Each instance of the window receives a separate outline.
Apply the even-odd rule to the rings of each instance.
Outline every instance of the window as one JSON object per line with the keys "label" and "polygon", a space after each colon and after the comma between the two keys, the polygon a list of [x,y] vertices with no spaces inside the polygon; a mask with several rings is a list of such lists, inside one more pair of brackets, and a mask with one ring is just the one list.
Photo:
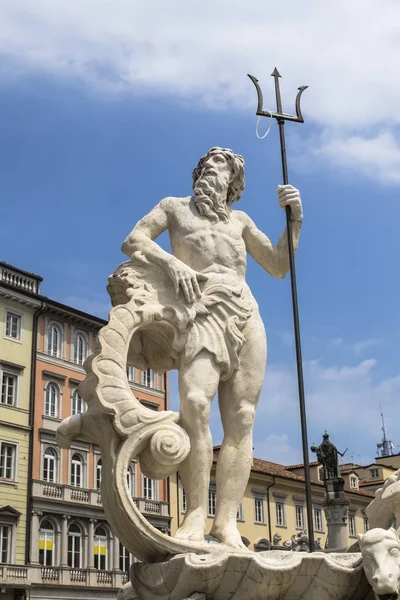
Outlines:
{"label": "window", "polygon": [[106,532],[102,526],[98,526],[95,531],[94,544],[94,569],[105,570],[107,569],[107,537]]}
{"label": "window", "polygon": [[157,481],[156,481],[145,476],[143,476],[143,496],[145,499],[152,500],[157,500]]}
{"label": "window", "polygon": [[237,513],[236,520],[240,521],[244,521],[244,513],[243,502],[241,502],[238,509]]}
{"label": "window", "polygon": [[323,524],[322,509],[318,508],[314,508],[314,525],[315,531],[319,532],[323,532]]}
{"label": "window", "polygon": [[5,442],[0,442],[0,478],[11,480],[16,480],[16,457],[17,445]]}
{"label": "window", "polygon": [[295,505],[296,528],[296,529],[300,529],[303,530],[304,528],[304,509],[303,505]]}
{"label": "window", "polygon": [[100,457],[97,461],[96,466],[96,489],[99,490],[101,489],[102,477],[102,460]]}
{"label": "window", "polygon": [[45,481],[54,483],[57,479],[57,456],[56,451],[52,448],[48,447],[44,452],[43,463],[43,480]]}
{"label": "window", "polygon": [[182,488],[182,513],[186,513],[187,509],[187,498],[186,493],[183,487]]}
{"label": "window", "polygon": [[264,509],[264,499],[260,497],[255,497],[254,500],[255,517],[254,519],[256,523],[263,523],[265,522]]}
{"label": "window", "polygon": [[276,525],[279,526],[284,526],[286,525],[285,512],[285,506],[284,502],[280,501],[276,501]]}
{"label": "window", "polygon": [[39,533],[39,564],[46,566],[53,566],[54,562],[54,529],[52,523],[48,519],[44,519],[46,520],[42,521]]}
{"label": "window", "polygon": [[371,478],[379,479],[379,469],[377,469],[373,468],[375,469],[370,469],[370,474]]}
{"label": "window", "polygon": [[83,462],[82,457],[78,454],[73,454],[71,461],[71,478],[70,485],[77,487],[82,487],[83,479]]}
{"label": "window", "polygon": [[52,324],[49,328],[47,334],[47,353],[54,357],[61,357],[61,344],[62,338],[60,328],[56,325]]}
{"label": "window", "polygon": [[72,398],[72,415],[84,413],[86,409],[86,405],[85,401],[81,398],[77,390],[76,389],[73,393]]}
{"label": "window", "polygon": [[208,497],[208,516],[215,516],[216,512],[216,489],[211,487],[209,488]]}
{"label": "window", "polygon": [[6,311],[5,326],[5,337],[15,340],[21,341],[21,320],[22,322],[21,316],[10,311]]}
{"label": "window", "polygon": [[127,367],[126,371],[127,373],[127,378],[129,382],[136,382],[136,368],[134,367]]}
{"label": "window", "polygon": [[7,525],[0,525],[0,563],[7,563],[11,562],[10,556],[11,536],[11,527]]}
{"label": "window", "polygon": [[349,536],[352,537],[356,537],[356,523],[355,514],[349,513],[348,523],[349,525]]}
{"label": "window", "polygon": [[82,535],[80,527],[76,523],[70,525],[68,532],[68,556],[67,558],[68,566],[72,568],[81,568],[82,564]]}
{"label": "window", "polygon": [[149,368],[145,369],[147,370],[142,371],[142,375],[141,380],[142,385],[153,388],[155,387],[154,383],[155,375],[153,371]]}
{"label": "window", "polygon": [[320,467],[318,470],[318,477],[319,481],[324,481],[324,471],[323,467]]}
{"label": "window", "polygon": [[129,572],[129,568],[131,563],[133,562],[132,560],[132,556],[124,546],[123,546],[121,542],[119,544],[119,567],[120,571],[125,572]]}
{"label": "window", "polygon": [[74,346],[74,362],[78,364],[82,364],[86,358],[87,354],[87,343],[85,338],[82,333],[77,333],[75,337]]}
{"label": "window", "polygon": [[51,382],[47,385],[46,389],[45,400],[45,415],[56,418],[59,414],[59,404],[60,392],[59,388],[57,384]]}
{"label": "window", "polygon": [[350,487],[353,488],[358,488],[358,484],[357,477],[353,476],[351,476],[350,479]]}
{"label": "window", "polygon": [[368,519],[365,515],[363,518],[364,532],[365,533],[369,530],[369,526]]}
{"label": "window", "polygon": [[132,463],[128,469],[127,474],[127,483],[128,489],[131,495],[131,496],[135,497],[136,495],[136,470],[135,463]]}
{"label": "window", "polygon": [[18,376],[13,374],[2,371],[2,375],[1,396],[1,403],[10,406],[16,405],[17,397]]}

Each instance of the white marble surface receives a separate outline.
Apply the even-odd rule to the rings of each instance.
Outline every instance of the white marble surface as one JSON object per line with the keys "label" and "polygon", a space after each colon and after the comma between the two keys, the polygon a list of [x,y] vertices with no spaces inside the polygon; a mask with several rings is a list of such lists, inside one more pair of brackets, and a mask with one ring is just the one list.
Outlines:
{"label": "white marble surface", "polygon": [[360,546],[363,560],[363,565],[366,576],[373,589],[378,597],[387,596],[386,600],[394,600],[398,597],[400,590],[400,541],[396,530],[393,527],[387,530],[380,528],[375,528],[362,535],[358,536]]}
{"label": "white marble surface", "polygon": [[213,600],[373,600],[372,591],[363,573],[360,554],[295,553],[275,550],[261,553],[217,553],[207,556],[188,554],[174,557],[168,562],[149,565],[133,564],[131,579],[133,583],[133,589],[125,590],[125,599],[156,600],[181,600],[188,597],[195,592],[202,593]]}

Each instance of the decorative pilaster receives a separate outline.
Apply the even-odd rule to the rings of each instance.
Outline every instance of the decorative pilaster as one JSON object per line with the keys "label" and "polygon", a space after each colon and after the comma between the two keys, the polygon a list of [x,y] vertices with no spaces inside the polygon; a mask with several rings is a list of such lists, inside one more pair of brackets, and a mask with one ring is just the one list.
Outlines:
{"label": "decorative pilaster", "polygon": [[88,548],[87,565],[88,568],[94,568],[94,529],[95,523],[98,521],[95,519],[90,519],[89,522]]}
{"label": "decorative pilaster", "polygon": [[39,529],[40,517],[42,516],[42,512],[33,509],[31,520],[31,539],[30,558],[31,564],[35,565],[39,564]]}
{"label": "decorative pilaster", "polygon": [[68,521],[71,516],[64,514],[62,518],[62,522],[61,543],[61,566],[67,566],[68,560]]}
{"label": "decorative pilaster", "polygon": [[116,535],[114,535],[113,542],[113,570],[119,570],[119,540]]}

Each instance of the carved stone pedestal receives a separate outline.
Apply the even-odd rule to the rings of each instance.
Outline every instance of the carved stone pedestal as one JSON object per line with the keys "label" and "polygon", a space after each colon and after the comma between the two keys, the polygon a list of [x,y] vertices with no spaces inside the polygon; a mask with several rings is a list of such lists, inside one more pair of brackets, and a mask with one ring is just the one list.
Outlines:
{"label": "carved stone pedestal", "polygon": [[326,492],[325,497],[324,510],[328,528],[328,549],[345,549],[347,546],[347,531],[348,511],[349,501],[346,496],[344,490],[344,483],[343,479],[339,478],[336,480],[330,480],[326,481]]}

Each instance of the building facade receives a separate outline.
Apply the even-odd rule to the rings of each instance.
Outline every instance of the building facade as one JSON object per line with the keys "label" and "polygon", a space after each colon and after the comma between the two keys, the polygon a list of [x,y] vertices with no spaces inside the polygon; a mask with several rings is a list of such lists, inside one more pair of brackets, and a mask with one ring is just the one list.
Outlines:
{"label": "building facade", "polygon": [[[304,465],[297,465],[290,467],[254,458],[250,478],[237,517],[238,528],[244,542],[251,550],[260,551],[269,549],[272,545],[277,546],[291,543],[303,532],[307,530],[305,496],[305,486],[304,475],[300,472]],[[357,539],[357,533],[363,533],[369,528],[365,510],[373,497],[373,492],[345,487],[350,502],[348,526],[348,546],[352,545]],[[315,536],[322,548],[326,546],[328,532],[323,507],[325,490],[323,484],[318,478],[318,463],[311,463],[312,495],[313,505],[312,510]],[[173,535],[181,523],[186,511],[186,499],[179,476],[171,478],[171,498],[172,528]],[[215,513],[216,503],[215,469],[219,448],[216,446],[209,493],[208,512],[210,530]]]}
{"label": "building facade", "polygon": [[29,462],[31,431],[31,405],[32,401],[31,388],[34,331],[41,302],[35,295],[40,293],[40,277],[24,271],[13,268],[5,263],[0,263],[0,432],[0,551],[1,563],[10,563],[16,565],[25,565],[27,557],[27,516],[29,508]]}
{"label": "building facade", "polygon": [[[24,412],[8,409],[20,419],[20,441],[16,442],[14,422],[11,434],[1,433],[5,443],[4,464],[9,465],[8,445],[19,446],[15,453],[17,480],[5,484],[0,477],[0,492],[5,489],[0,506],[0,519],[18,521],[18,536],[8,537],[8,552],[3,552],[0,562],[0,584],[11,599],[17,593],[25,594],[28,588],[31,597],[42,598],[75,596],[79,587],[80,598],[90,597],[94,594],[111,599],[126,580],[128,567],[133,559],[110,530],[102,507],[101,486],[102,463],[100,448],[84,440],[74,440],[69,450],[60,449],[56,442],[56,430],[63,419],[86,410],[85,401],[80,397],[78,387],[85,375],[82,363],[93,350],[97,333],[106,321],[40,295],[39,287],[24,294],[33,305],[22,314],[8,300],[2,315],[10,324],[8,331],[18,331],[27,346],[23,356],[15,357],[7,347],[4,354],[11,366],[5,373],[20,366],[25,380],[18,380],[19,389],[26,399],[18,405]],[[144,476],[133,460],[127,473],[127,480],[134,501],[139,509],[156,528],[168,534],[170,530],[169,489],[166,481],[154,481]],[[147,407],[157,411],[168,408],[167,376],[128,367],[127,378],[133,393]],[[9,380],[4,378],[4,398],[11,397]],[[15,324],[10,318],[21,314],[21,320]],[[34,329],[31,313],[36,315]]]}

